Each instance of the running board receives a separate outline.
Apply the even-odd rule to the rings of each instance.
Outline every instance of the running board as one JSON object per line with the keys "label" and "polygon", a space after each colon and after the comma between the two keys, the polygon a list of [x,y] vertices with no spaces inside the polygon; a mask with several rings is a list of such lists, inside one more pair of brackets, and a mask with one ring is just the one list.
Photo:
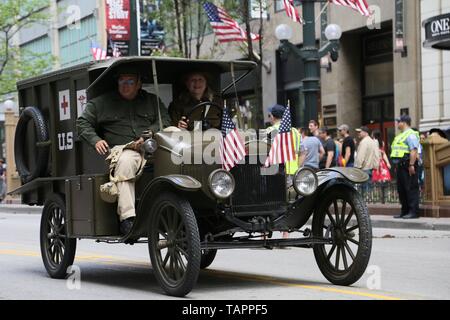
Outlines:
{"label": "running board", "polygon": [[201,242],[201,250],[218,249],[241,249],[264,248],[271,249],[275,247],[288,247],[311,248],[317,244],[333,244],[332,239],[314,238],[283,239],[250,240],[245,240],[222,242],[217,241],[209,242]]}

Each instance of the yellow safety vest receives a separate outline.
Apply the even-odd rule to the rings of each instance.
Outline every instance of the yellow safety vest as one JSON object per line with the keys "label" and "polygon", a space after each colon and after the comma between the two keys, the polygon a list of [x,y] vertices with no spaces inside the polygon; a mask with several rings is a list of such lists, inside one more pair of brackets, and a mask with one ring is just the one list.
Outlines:
{"label": "yellow safety vest", "polygon": [[412,134],[415,134],[420,141],[420,138],[419,133],[413,130],[414,129],[409,129],[404,132],[403,132],[396,136],[392,144],[391,149],[392,149],[391,154],[391,158],[403,158],[405,155],[410,154],[410,149],[408,145],[406,143],[407,138]]}
{"label": "yellow safety vest", "polygon": [[[298,170],[299,169],[298,160],[298,155],[300,148],[301,139],[301,135],[300,134],[296,128],[292,128],[291,130],[293,134],[294,143],[295,151],[295,160],[289,161],[285,163],[285,168],[286,174],[290,175],[294,175]],[[275,124],[274,125],[267,128],[267,134],[269,134],[273,131],[275,130],[279,130],[280,122],[279,122]]]}

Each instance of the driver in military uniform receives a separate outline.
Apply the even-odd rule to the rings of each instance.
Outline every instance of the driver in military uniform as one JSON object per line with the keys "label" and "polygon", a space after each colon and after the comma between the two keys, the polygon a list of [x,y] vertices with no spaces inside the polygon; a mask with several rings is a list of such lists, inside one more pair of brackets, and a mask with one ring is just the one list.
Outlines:
{"label": "driver in military uniform", "polygon": [[[179,96],[177,99],[170,104],[168,109],[171,120],[171,125],[183,129],[193,129],[193,123],[202,119],[206,119],[211,128],[220,129],[221,117],[221,110],[223,106],[222,100],[214,94],[208,84],[208,77],[206,73],[200,72],[193,72],[188,74],[183,78],[183,82],[185,89]],[[195,106],[204,102],[211,102],[219,106],[220,109],[215,107],[207,106],[195,110]]]}
{"label": "driver in military uniform", "polygon": [[[122,151],[116,165],[114,175],[118,177],[132,178],[125,181],[117,182],[118,196],[118,206],[117,210],[120,220],[120,230],[122,234],[127,234],[131,229],[136,215],[135,208],[135,188],[134,178],[139,170],[143,157],[140,149],[144,141],[141,135],[145,130],[159,131],[158,97],[142,90],[141,74],[137,66],[129,65],[120,67],[116,74],[118,89],[95,98],[88,102],[82,115],[78,118],[76,123],[79,137],[87,142],[101,155],[107,155],[113,147],[126,145],[134,141],[131,149],[127,148]],[[169,126],[169,117],[166,109],[161,101],[159,101],[161,119],[164,127]]]}

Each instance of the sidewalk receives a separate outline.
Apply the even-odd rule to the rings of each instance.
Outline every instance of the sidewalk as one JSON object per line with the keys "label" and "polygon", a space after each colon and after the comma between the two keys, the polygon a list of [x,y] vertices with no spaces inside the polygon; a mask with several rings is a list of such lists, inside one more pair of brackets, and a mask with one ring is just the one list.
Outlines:
{"label": "sidewalk", "polygon": [[[400,229],[430,230],[443,231],[450,231],[450,218],[434,218],[422,217],[418,219],[411,220],[395,219],[390,215],[371,214],[372,227],[375,228]],[[41,214],[42,207],[38,206],[30,206],[18,204],[0,204],[0,213],[25,214]]]}

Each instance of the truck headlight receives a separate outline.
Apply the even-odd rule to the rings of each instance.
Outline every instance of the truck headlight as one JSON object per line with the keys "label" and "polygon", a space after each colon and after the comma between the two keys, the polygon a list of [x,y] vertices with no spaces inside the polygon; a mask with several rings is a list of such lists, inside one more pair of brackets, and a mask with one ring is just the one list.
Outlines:
{"label": "truck headlight", "polygon": [[314,193],[318,186],[318,180],[317,176],[313,170],[306,168],[301,168],[294,177],[293,184],[295,191],[299,194],[303,196],[308,196]]}
{"label": "truck headlight", "polygon": [[235,183],[234,178],[230,173],[221,169],[219,169],[212,172],[209,177],[209,186],[211,191],[217,198],[221,199],[225,199],[231,196],[234,191],[235,187]]}

